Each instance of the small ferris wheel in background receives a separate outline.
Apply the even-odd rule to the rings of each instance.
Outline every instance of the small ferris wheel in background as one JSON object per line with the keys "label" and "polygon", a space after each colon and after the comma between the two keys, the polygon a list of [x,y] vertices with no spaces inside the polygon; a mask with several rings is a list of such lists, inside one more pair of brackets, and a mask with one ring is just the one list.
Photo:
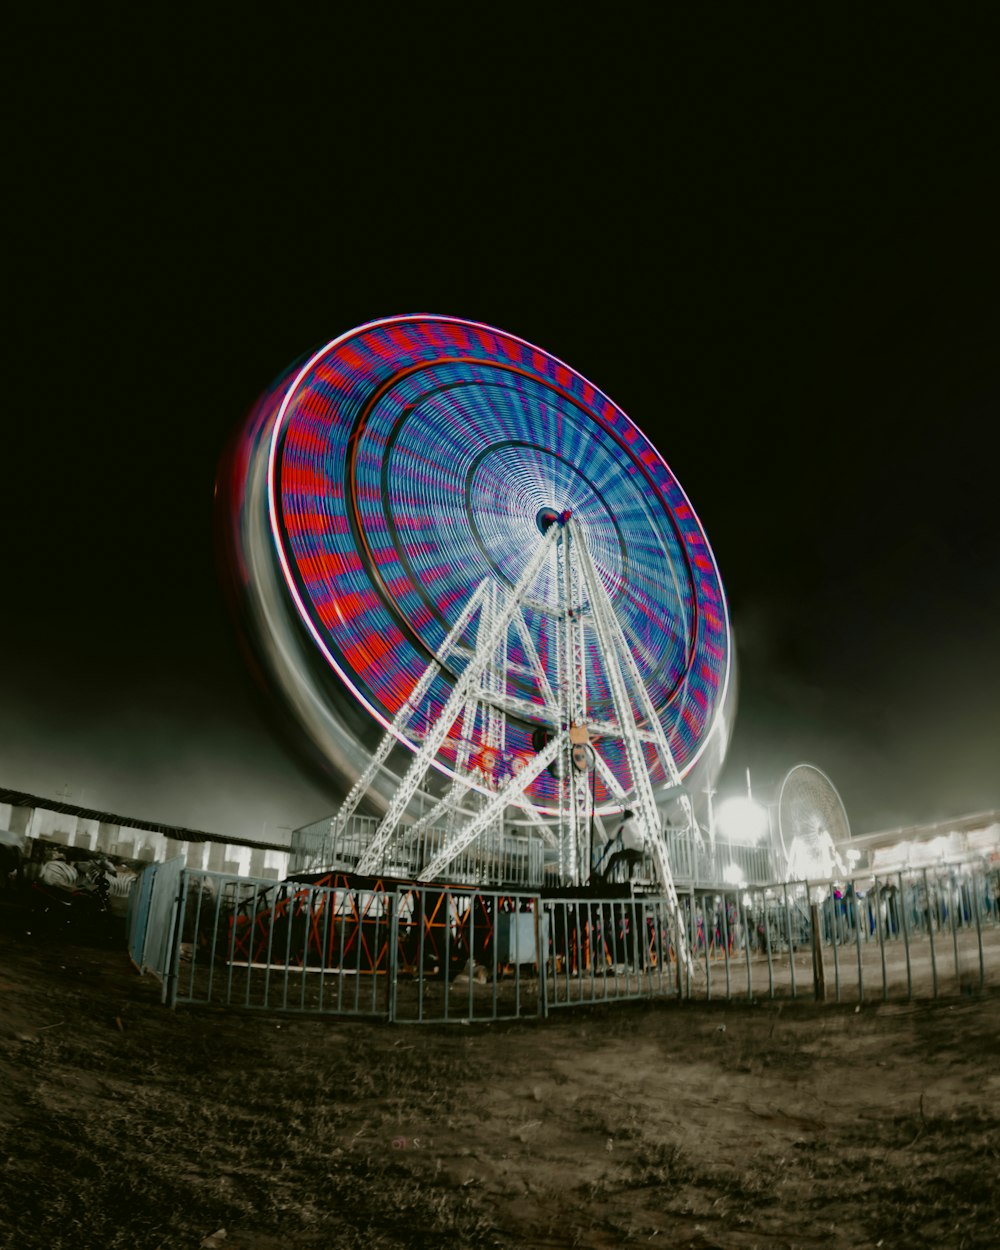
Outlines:
{"label": "small ferris wheel in background", "polygon": [[825,879],[846,871],[838,848],[845,847],[850,838],[850,827],[845,807],[834,784],[824,772],[812,764],[800,763],[791,768],[783,780],[779,793],[777,808],[777,821],[781,850],[786,862],[786,875],[789,880]]}

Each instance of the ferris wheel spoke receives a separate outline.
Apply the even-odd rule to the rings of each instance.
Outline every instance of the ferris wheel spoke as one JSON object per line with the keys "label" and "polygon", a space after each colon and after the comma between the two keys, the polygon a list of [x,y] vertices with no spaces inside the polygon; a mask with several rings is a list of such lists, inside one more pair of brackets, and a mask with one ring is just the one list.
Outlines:
{"label": "ferris wheel spoke", "polygon": [[618,779],[614,772],[605,761],[599,749],[595,747],[594,755],[595,765],[601,778],[611,794],[618,800],[624,800],[627,796],[627,792]]}
{"label": "ferris wheel spoke", "polygon": [[[486,655],[466,667],[458,679],[437,721],[414,758],[377,830],[372,843],[359,862],[358,872],[368,872],[377,866],[384,851],[428,767],[435,758],[456,719],[464,701],[488,662],[489,652],[509,625],[517,606],[516,596],[512,599],[498,616],[486,639]],[[519,586],[525,589],[531,586],[554,541],[554,530],[540,543],[534,556],[528,563]]]}
{"label": "ferris wheel spoke", "polygon": [[506,784],[493,796],[482,810],[439,854],[427,867],[421,875],[422,880],[432,880],[441,873],[450,862],[478,837],[517,795],[523,792],[526,787],[541,771],[549,766],[564,747],[567,736],[563,732],[553,738],[550,742],[521,773],[512,775]]}

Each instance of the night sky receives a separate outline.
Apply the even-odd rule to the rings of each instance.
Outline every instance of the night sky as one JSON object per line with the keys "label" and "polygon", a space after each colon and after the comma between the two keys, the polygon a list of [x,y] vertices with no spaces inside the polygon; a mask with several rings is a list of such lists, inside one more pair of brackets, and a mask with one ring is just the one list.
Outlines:
{"label": "night sky", "polygon": [[241,657],[214,566],[212,494],[220,451],[261,389],[301,354],[371,317],[424,310],[483,320],[541,345],[603,388],[656,443],[699,511],[728,591],[740,663],[736,729],[719,794],[740,790],[748,767],[762,797],[801,759],[830,773],[856,833],[1000,806],[1000,531],[996,447],[1000,414],[998,133],[993,30],[922,16],[917,5],[838,27],[833,13],[749,6],[655,33],[641,25],[570,27],[489,11],[507,27],[476,27],[465,8],[402,26],[387,13],[373,27],[326,25],[122,27],[97,13],[80,28],[22,30],[8,128],[8,329],[0,484],[0,784],[130,815],[260,839],[329,814],[339,795],[280,734]]}

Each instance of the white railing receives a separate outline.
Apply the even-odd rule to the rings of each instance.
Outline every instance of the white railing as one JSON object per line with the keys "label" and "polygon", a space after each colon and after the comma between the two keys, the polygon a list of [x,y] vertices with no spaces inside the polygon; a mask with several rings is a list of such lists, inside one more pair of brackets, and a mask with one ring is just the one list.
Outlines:
{"label": "white railing", "polygon": [[[775,874],[768,848],[718,841],[713,850],[706,837],[700,847],[691,832],[666,826],[664,834],[674,881],[683,886],[759,885],[771,881]],[[470,884],[506,884],[535,887],[550,883],[552,865],[544,865],[544,846],[537,837],[504,829],[483,835],[454,858],[447,871],[448,880]],[[374,837],[380,818],[354,813],[341,828],[333,817],[295,831],[292,835],[288,876],[326,871],[353,871]],[[389,850],[378,871],[386,876],[419,880],[421,871],[439,855],[452,835],[445,829],[431,825],[410,836],[404,830],[388,843]],[[655,884],[655,869],[649,855],[637,875],[641,882]]]}
{"label": "white railing", "polygon": [[[539,839],[498,829],[483,835],[454,857],[447,870],[448,880],[469,884],[490,883],[537,887],[543,883],[543,846]],[[336,819],[322,821],[293,833],[289,863],[289,877],[326,871],[353,871],[374,838],[379,821],[377,817],[353,814],[341,828]],[[422,870],[439,855],[454,835],[438,826],[422,828],[412,836],[402,830],[388,844],[385,858],[378,870],[380,874],[403,879],[419,879]]]}

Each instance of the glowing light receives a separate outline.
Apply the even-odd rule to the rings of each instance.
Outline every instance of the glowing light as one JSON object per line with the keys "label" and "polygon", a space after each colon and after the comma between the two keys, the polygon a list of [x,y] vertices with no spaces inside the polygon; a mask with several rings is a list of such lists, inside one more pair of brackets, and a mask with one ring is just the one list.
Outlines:
{"label": "glowing light", "polygon": [[734,863],[730,863],[723,868],[722,876],[725,883],[737,886],[741,886],[745,884],[745,877],[742,870],[738,864]]}
{"label": "glowing light", "polygon": [[724,800],[719,806],[716,812],[717,825],[724,838],[729,841],[747,844],[757,844],[767,835],[769,828],[769,817],[766,809],[748,797],[738,796]]}
{"label": "glowing light", "polygon": [[837,853],[829,834],[822,830],[817,833],[793,837],[789,853],[787,875],[789,880],[802,881],[821,878],[829,878],[837,871],[843,873],[845,869],[842,861]]}

